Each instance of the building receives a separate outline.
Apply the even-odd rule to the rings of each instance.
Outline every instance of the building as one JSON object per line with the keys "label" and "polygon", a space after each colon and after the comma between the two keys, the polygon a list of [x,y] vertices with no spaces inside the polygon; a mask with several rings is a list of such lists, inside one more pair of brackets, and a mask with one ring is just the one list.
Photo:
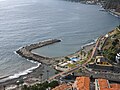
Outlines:
{"label": "building", "polygon": [[76,80],[74,84],[74,88],[77,90],[90,90],[90,78],[88,77],[83,77],[85,76],[81,77],[77,77]]}
{"label": "building", "polygon": [[64,84],[62,84],[52,89],[53,90],[73,90],[72,87],[72,85]]}
{"label": "building", "polygon": [[120,90],[120,84],[110,84],[108,80],[104,79],[95,79],[95,90]]}
{"label": "building", "polygon": [[96,56],[96,64],[99,65],[108,66],[112,66],[108,61],[108,59],[107,59],[103,56]]}
{"label": "building", "polygon": [[90,78],[85,76],[79,76],[81,77],[77,77],[74,83],[73,85],[73,83],[67,84],[65,83],[58,86],[52,89],[53,90],[120,90],[120,84],[115,83],[111,83],[106,79],[95,79],[95,82],[91,81],[90,83]]}
{"label": "building", "polygon": [[120,53],[117,53],[116,58],[117,59],[115,59],[117,63],[120,63]]}
{"label": "building", "polygon": [[75,62],[79,61],[80,59],[80,57],[73,56],[75,57],[71,57],[70,60],[70,61]]}

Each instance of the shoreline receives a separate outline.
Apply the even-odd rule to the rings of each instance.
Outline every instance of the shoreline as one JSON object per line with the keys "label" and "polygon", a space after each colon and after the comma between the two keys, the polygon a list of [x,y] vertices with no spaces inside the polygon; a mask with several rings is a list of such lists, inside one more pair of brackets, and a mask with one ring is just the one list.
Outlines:
{"label": "shoreline", "polygon": [[[34,60],[36,59],[26,56],[30,54],[31,56],[31,52],[34,48],[35,49],[45,46],[59,42],[61,42],[61,40],[56,41],[58,40],[56,39],[52,39],[50,40],[42,41],[38,43],[29,45],[24,47],[19,48],[15,53],[18,54],[18,55],[23,57],[29,60],[29,61],[33,61],[43,64],[49,65],[53,65],[54,62],[50,62],[49,64],[49,60],[54,60],[54,58],[61,58],[66,57],[64,56],[60,57],[54,57],[52,58],[44,56],[41,56],[34,53],[32,54],[35,55],[40,56],[40,59]],[[4,83],[5,85],[9,85],[15,83],[16,83],[17,80],[19,80],[24,77],[28,77],[29,79],[29,76],[33,75],[33,79],[36,75],[37,74],[38,74],[37,70],[41,69],[42,66],[40,65],[39,67],[35,69],[31,72],[25,75],[21,75],[20,77],[8,80],[4,82],[0,82],[0,90],[1,90],[1,84],[3,87]],[[93,47],[96,41],[93,43],[89,43],[82,46],[81,47],[80,49],[75,52],[71,53],[73,54],[65,55],[68,56],[70,56],[80,52],[81,50],[88,47],[93,45]],[[27,50],[27,55],[26,53],[24,57],[23,53],[24,49],[26,52]],[[33,46],[37,44],[39,46],[31,48]],[[50,41],[54,40],[53,41],[53,42]],[[47,42],[49,43],[46,43]],[[48,61],[45,61],[46,60]]]}
{"label": "shoreline", "polygon": [[120,13],[118,12],[117,12],[110,10],[106,10],[108,13],[118,18],[120,18]]}
{"label": "shoreline", "polygon": [[[29,78],[34,78],[36,75],[39,76],[40,74],[37,73],[41,73],[41,72],[38,72],[39,70],[41,70],[42,67],[47,64],[41,63],[41,65],[39,67],[32,70],[33,71],[25,75],[22,75],[17,78],[10,79],[3,82],[0,82],[0,89],[3,88],[4,85],[10,86],[9,85],[14,84],[16,83],[16,81],[23,79],[24,77],[28,77],[27,79],[29,79]],[[78,50],[75,52],[66,56],[70,56],[80,52],[82,50],[82,48],[87,48],[88,47],[88,48],[92,46],[94,46],[95,42],[97,42],[95,41],[94,43],[93,42],[86,44],[85,45],[81,46],[81,49]],[[62,57],[53,57],[53,59],[59,58],[59,59],[64,58],[65,56],[62,56]],[[34,60],[30,60],[28,59],[28,61],[38,62],[39,64],[40,62]],[[18,54],[20,57],[21,55],[15,52],[16,54]],[[20,50],[21,48],[17,49]],[[42,72],[43,73],[43,72]],[[38,77],[37,78],[38,78]],[[26,79],[25,80],[26,80]]]}
{"label": "shoreline", "polygon": [[54,63],[56,62],[54,61],[53,58],[48,57],[40,55],[37,54],[32,52],[32,50],[43,47],[44,46],[50,45],[56,43],[61,42],[61,40],[55,39],[49,39],[51,40],[42,41],[34,44],[28,45],[17,50],[16,53],[25,58],[29,60],[37,61],[38,62],[42,64],[51,65]]}

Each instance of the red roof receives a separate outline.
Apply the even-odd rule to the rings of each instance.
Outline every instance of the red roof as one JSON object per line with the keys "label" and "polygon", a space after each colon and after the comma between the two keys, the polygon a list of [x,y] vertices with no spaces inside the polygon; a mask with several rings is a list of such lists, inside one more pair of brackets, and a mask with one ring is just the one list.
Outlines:
{"label": "red roof", "polygon": [[109,84],[108,80],[104,79],[97,79],[98,81],[99,86],[100,90],[120,90],[120,84]]}
{"label": "red roof", "polygon": [[77,76],[76,81],[77,90],[90,90],[90,81],[89,77],[78,77]]}

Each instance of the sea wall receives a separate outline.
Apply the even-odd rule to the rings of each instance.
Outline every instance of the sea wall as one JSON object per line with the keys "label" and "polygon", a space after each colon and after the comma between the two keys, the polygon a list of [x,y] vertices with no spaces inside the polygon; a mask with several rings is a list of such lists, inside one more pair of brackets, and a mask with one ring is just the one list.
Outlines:
{"label": "sea wall", "polygon": [[49,65],[54,63],[56,61],[52,58],[48,57],[39,55],[32,52],[32,50],[45,46],[59,42],[61,42],[61,40],[55,39],[50,39],[48,40],[39,42],[34,44],[28,45],[24,47],[23,47],[16,51],[19,55],[27,59],[36,61],[41,63],[48,64]]}

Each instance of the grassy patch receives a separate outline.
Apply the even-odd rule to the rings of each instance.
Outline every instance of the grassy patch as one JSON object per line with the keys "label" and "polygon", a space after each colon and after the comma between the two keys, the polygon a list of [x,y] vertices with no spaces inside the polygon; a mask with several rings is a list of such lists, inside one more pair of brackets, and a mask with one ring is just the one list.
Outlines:
{"label": "grassy patch", "polygon": [[120,51],[120,31],[116,30],[116,33],[109,37],[105,43],[105,44],[102,49],[102,54],[111,61],[115,61],[115,57],[118,51]]}
{"label": "grassy patch", "polygon": [[69,64],[71,63],[67,64],[68,67],[73,68],[77,65],[75,64]]}

